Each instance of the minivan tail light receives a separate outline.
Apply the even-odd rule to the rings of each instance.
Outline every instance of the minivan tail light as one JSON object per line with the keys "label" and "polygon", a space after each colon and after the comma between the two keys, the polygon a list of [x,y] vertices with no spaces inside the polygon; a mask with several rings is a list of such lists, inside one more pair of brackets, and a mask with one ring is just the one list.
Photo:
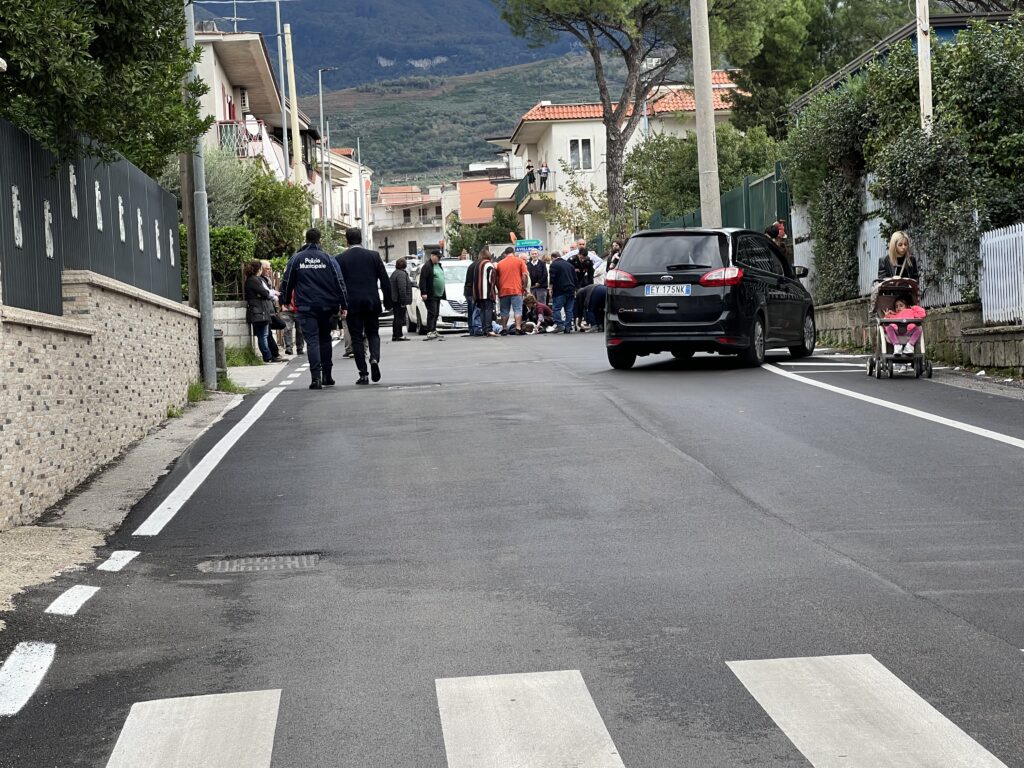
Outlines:
{"label": "minivan tail light", "polygon": [[742,281],[743,275],[743,269],[736,267],[725,267],[710,271],[702,276],[699,281],[701,285],[706,287],[733,286],[738,284]]}
{"label": "minivan tail light", "polygon": [[606,287],[621,288],[630,288],[637,286],[637,280],[630,273],[617,269],[613,269],[607,273],[605,282]]}

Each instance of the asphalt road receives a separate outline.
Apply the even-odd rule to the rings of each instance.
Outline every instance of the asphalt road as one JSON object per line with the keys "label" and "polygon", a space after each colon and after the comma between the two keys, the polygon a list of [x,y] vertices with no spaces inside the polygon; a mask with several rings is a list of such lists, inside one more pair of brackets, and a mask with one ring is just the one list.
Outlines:
{"label": "asphalt road", "polygon": [[[632,372],[609,369],[599,335],[385,343],[381,384],[357,388],[351,361],[338,361],[335,389],[310,392],[300,359],[201,438],[137,507],[104,552],[140,551],[122,570],[73,572],[22,597],[0,638],[0,662],[31,641],[52,644],[54,661],[18,714],[0,716],[0,766],[45,766],[470,767],[554,766],[654,768],[673,766],[1024,766],[1024,401],[935,380],[869,380],[849,358],[817,358],[797,367],[784,355],[770,356],[771,370],[742,368],[730,359],[703,355],[683,364],[665,356],[642,358]],[[252,424],[156,536],[134,533],[247,416]],[[289,571],[217,572],[209,561],[314,554]],[[100,587],[72,616],[44,613],[54,600],[76,585]],[[888,408],[855,396],[883,399],[915,414]]]}

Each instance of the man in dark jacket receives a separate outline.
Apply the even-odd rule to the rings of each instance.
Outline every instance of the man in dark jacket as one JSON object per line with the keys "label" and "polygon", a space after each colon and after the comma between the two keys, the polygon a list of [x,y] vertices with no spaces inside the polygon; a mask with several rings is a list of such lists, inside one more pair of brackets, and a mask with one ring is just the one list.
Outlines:
{"label": "man in dark jacket", "polygon": [[437,332],[436,327],[440,309],[440,301],[446,298],[444,272],[439,263],[441,256],[440,251],[434,250],[422,267],[419,278],[419,289],[423,300],[427,307],[428,316],[426,321],[427,333],[425,340],[443,339]]}
{"label": "man in dark jacket", "polygon": [[556,325],[558,324],[564,309],[564,320],[562,320],[563,332],[567,334],[571,333],[573,322],[574,299],[577,289],[577,281],[576,272],[572,264],[564,258],[553,259],[549,269],[549,275],[552,298],[552,309]]}
{"label": "man in dark jacket", "polygon": [[470,336],[482,336],[484,333],[480,319],[473,292],[476,278],[479,266],[479,254],[473,258],[471,263],[467,269],[463,292],[464,297],[467,303],[467,314]]}
{"label": "man in dark jacket", "polygon": [[332,377],[331,317],[338,313],[342,319],[347,315],[348,301],[345,283],[337,264],[320,246],[321,233],[314,228],[306,231],[306,243],[289,261],[285,273],[282,294],[285,300],[294,305],[306,340],[308,360],[312,379],[310,389],[321,389],[324,384],[329,386],[335,383]]}
{"label": "man in dark jacket", "polygon": [[[379,331],[379,318],[382,313],[381,296],[383,296],[384,309],[391,309],[392,302],[390,282],[382,260],[378,252],[363,248],[361,244],[361,229],[349,228],[344,232],[349,248],[335,257],[346,285],[348,293],[348,322],[352,340],[354,358],[359,374],[356,384],[367,385],[370,379],[377,383],[381,377],[379,365],[381,350]],[[370,364],[370,377],[367,374],[366,351],[364,347],[364,337],[369,348]]]}
{"label": "man in dark jacket", "polygon": [[413,295],[413,284],[406,270],[407,262],[405,258],[399,258],[395,265],[395,269],[390,278],[393,316],[392,341],[405,341],[410,339],[402,332],[407,320],[407,307],[412,303]]}
{"label": "man in dark jacket", "polygon": [[529,254],[529,259],[527,265],[531,286],[530,291],[539,303],[546,304],[548,291],[548,281],[547,264],[541,259],[538,250],[531,250]]}

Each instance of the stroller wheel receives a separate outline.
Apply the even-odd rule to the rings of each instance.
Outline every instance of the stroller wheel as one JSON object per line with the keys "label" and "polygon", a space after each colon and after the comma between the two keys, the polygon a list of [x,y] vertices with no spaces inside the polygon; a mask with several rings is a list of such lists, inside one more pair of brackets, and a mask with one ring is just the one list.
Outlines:
{"label": "stroller wheel", "polygon": [[932,365],[930,361],[925,363],[925,374],[926,378],[931,379],[933,372]]}
{"label": "stroller wheel", "polygon": [[872,376],[874,372],[875,363],[875,359],[872,357],[867,359],[866,366],[866,373],[868,377]]}
{"label": "stroller wheel", "polygon": [[876,379],[881,379],[883,371],[884,364],[884,359],[880,359],[875,361],[874,371],[874,375]]}
{"label": "stroller wheel", "polygon": [[895,372],[895,366],[893,362],[889,361],[886,367],[887,367],[888,378],[894,378]]}

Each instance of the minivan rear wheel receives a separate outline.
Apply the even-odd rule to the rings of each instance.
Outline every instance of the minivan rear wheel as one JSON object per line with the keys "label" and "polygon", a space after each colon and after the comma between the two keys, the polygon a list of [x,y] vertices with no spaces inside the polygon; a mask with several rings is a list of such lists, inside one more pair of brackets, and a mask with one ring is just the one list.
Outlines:
{"label": "minivan rear wheel", "polygon": [[621,347],[607,348],[607,355],[609,363],[614,369],[621,370],[627,370],[633,367],[637,357],[636,353]]}
{"label": "minivan rear wheel", "polygon": [[759,366],[763,364],[765,356],[765,339],[764,322],[761,315],[757,314],[753,320],[750,333],[750,345],[740,353],[740,358],[743,363],[750,366]]}
{"label": "minivan rear wheel", "polygon": [[803,334],[802,343],[798,345],[789,347],[789,351],[792,357],[797,358],[807,357],[812,355],[814,351],[816,343],[816,329],[814,317],[812,313],[808,312],[804,319],[802,331]]}

